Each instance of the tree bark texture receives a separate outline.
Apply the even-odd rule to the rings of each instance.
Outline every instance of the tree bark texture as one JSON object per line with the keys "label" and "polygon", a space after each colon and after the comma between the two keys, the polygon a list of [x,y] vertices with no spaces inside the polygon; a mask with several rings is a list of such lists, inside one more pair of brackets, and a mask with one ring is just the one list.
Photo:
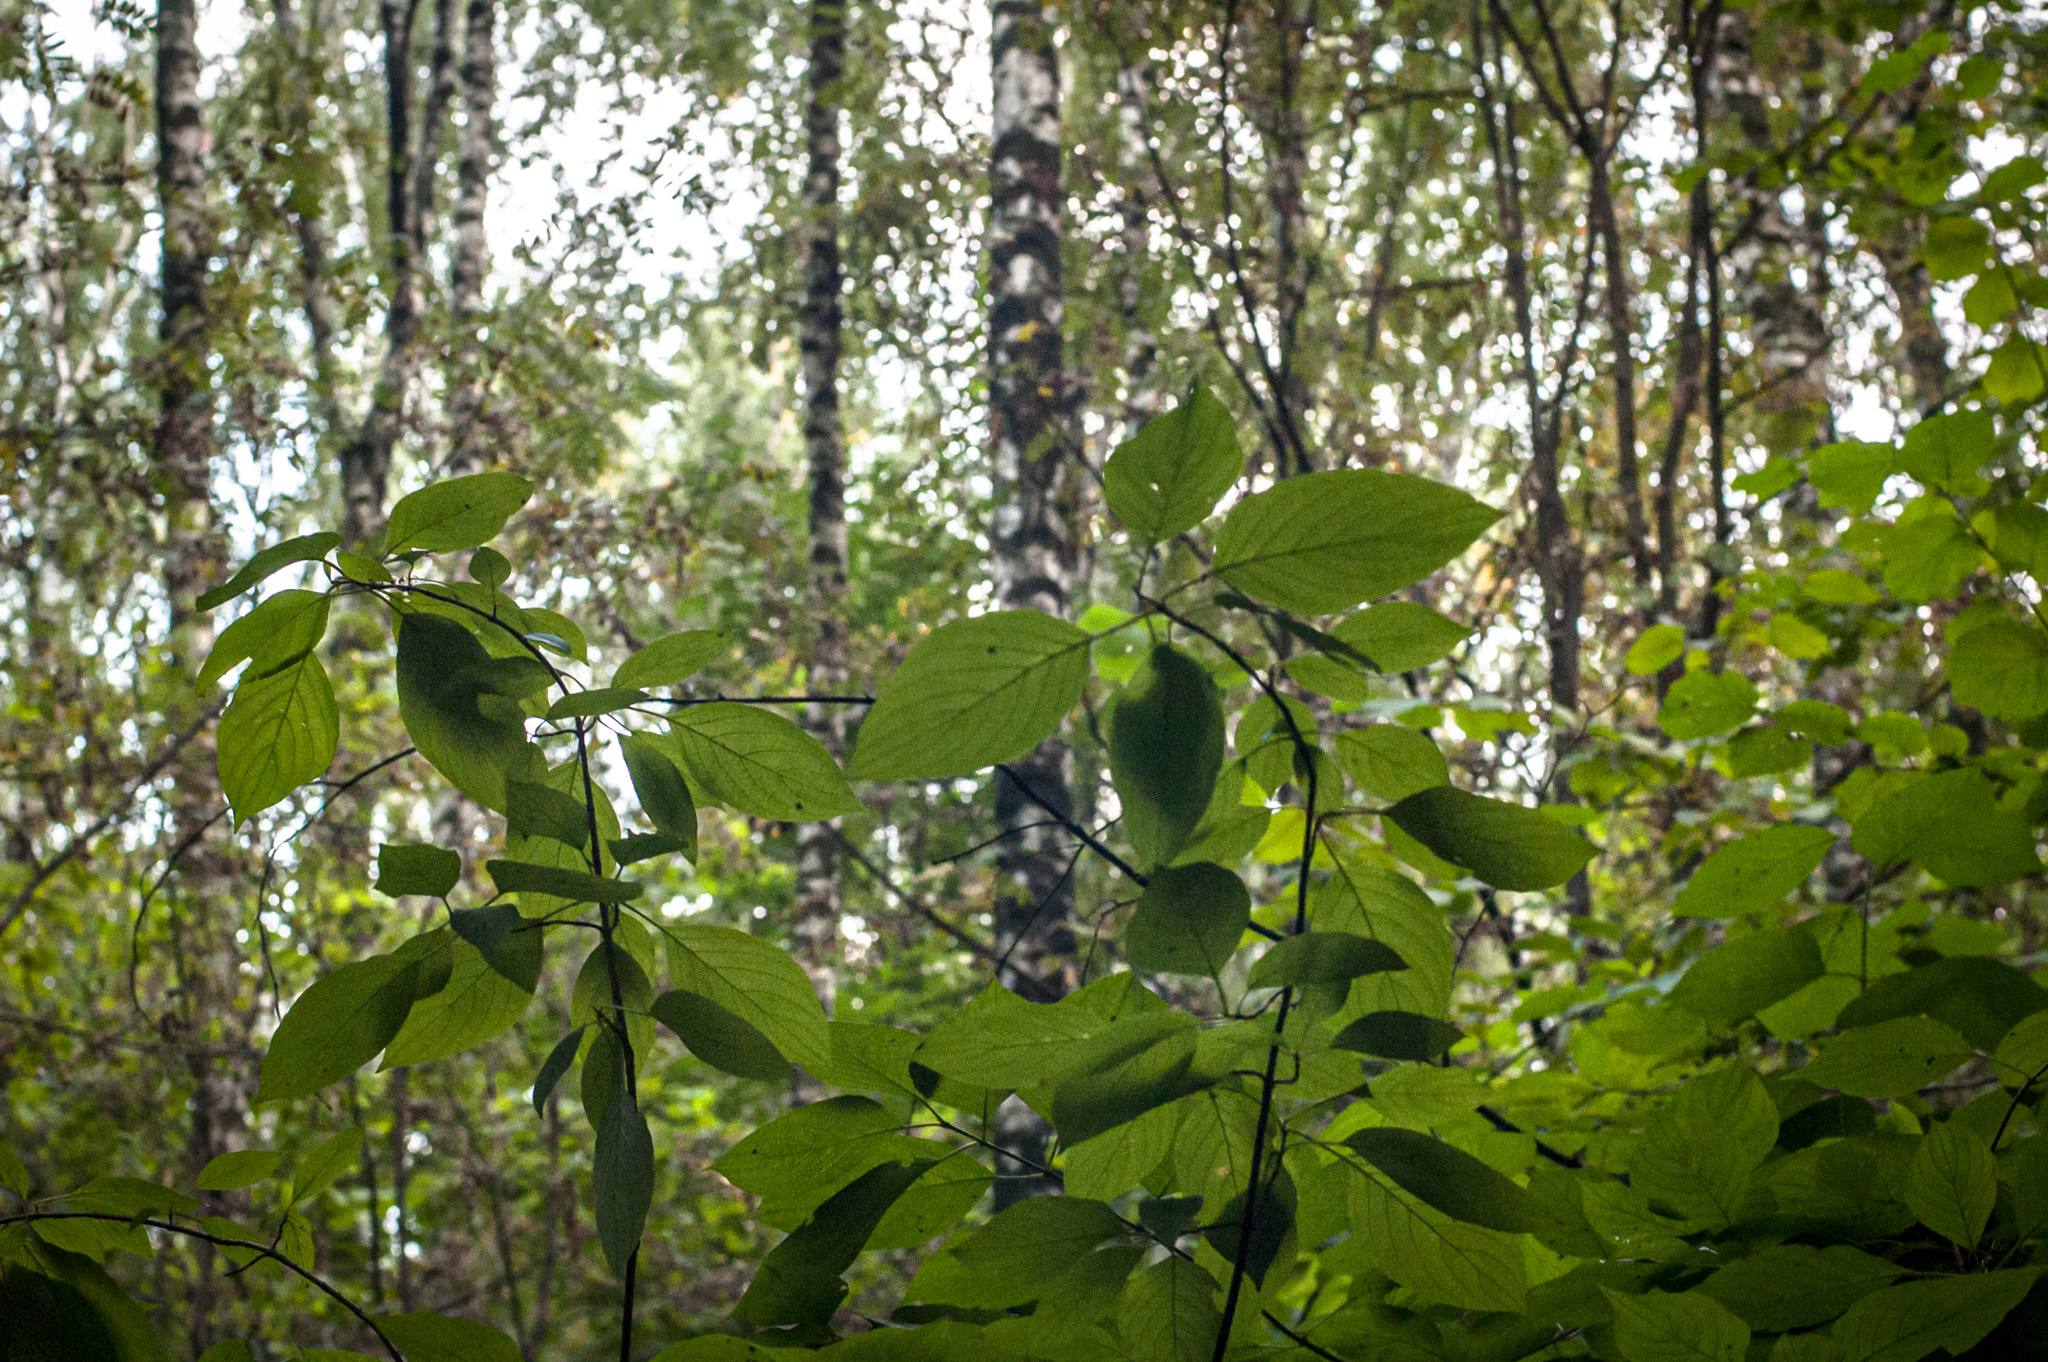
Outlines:
{"label": "tree bark texture", "polygon": [[1150,173],[1147,76],[1144,68],[1125,64],[1117,73],[1119,139],[1124,171],[1121,204],[1122,275],[1119,280],[1119,305],[1125,332],[1123,421],[1126,437],[1134,434],[1163,407],[1162,395],[1152,380],[1158,352],[1158,339],[1149,322],[1144,298],[1145,269],[1151,253],[1149,208],[1139,187]]}
{"label": "tree bark texture", "polygon": [[496,0],[468,0],[461,67],[465,118],[460,134],[456,197],[453,210],[454,243],[451,256],[450,303],[456,336],[448,404],[451,442],[443,470],[452,477],[481,471],[488,461],[482,417],[484,402],[481,337],[484,287],[488,269],[486,213],[494,149],[495,41]]}
{"label": "tree bark texture", "polygon": [[[990,408],[992,459],[997,498],[991,525],[992,572],[998,606],[1065,614],[1079,568],[1080,475],[1070,447],[1062,359],[1060,79],[1055,41],[1055,10],[1035,0],[995,0],[993,16],[993,112],[991,173]],[[1002,833],[994,921],[999,947],[1016,970],[1068,989],[1076,970],[1071,855],[1038,803],[1050,804],[1060,817],[1072,817],[1071,757],[1064,745],[1050,740],[996,782],[996,812]],[[1033,1153],[1044,1148],[1044,1123],[1014,1101],[998,1115],[998,1134],[1009,1146]],[[1007,1180],[997,1183],[997,1202],[1007,1204],[1033,1190],[1030,1182]]]}
{"label": "tree bark texture", "polygon": [[[833,693],[845,685],[849,672],[846,606],[848,540],[845,513],[845,438],[839,398],[839,370],[842,348],[842,271],[840,251],[840,109],[837,90],[845,65],[845,0],[811,0],[804,228],[805,279],[800,328],[804,397],[803,430],[808,464],[810,549],[807,589],[812,627],[808,673],[811,693]],[[837,835],[829,823],[803,823],[797,829],[796,935],[800,958],[829,1008],[832,1000],[840,905]],[[806,724],[829,749],[842,752],[846,740],[842,706],[810,706]]]}

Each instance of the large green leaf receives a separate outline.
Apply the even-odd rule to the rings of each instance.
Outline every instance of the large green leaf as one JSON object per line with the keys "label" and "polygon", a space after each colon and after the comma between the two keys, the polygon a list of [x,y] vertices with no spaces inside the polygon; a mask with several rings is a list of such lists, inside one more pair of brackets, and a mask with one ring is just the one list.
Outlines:
{"label": "large green leaf", "polygon": [[1670,1001],[1705,1019],[1711,1025],[1724,1027],[1780,1001],[1824,974],[1825,965],[1818,943],[1811,934],[1798,928],[1771,928],[1722,944],[1693,963],[1669,994]]}
{"label": "large green leaf", "polygon": [[1436,1017],[1444,1015],[1449,1004],[1458,945],[1445,912],[1417,884],[1394,870],[1362,864],[1347,855],[1339,858],[1328,880],[1311,890],[1310,919],[1321,928],[1368,936],[1391,947],[1407,964],[1407,969],[1364,976],[1353,985],[1347,1015],[1392,1009]]}
{"label": "large green leaf", "polygon": [[810,980],[788,954],[768,942],[732,928],[705,924],[680,923],[663,925],[670,980],[675,987],[707,998],[762,1033],[784,1057],[807,1068],[823,1068],[830,1063],[831,1047],[823,1010]]}
{"label": "large green leaf", "polygon": [[1112,781],[1122,803],[1124,825],[1143,867],[1167,864],[1189,842],[1206,812],[1223,763],[1224,725],[1220,696],[1207,672],[1196,660],[1168,644],[1156,646],[1116,699],[1112,712],[1108,747]]}
{"label": "large green leaf", "polygon": [[615,1272],[623,1272],[629,1257],[638,1246],[652,1199],[654,1174],[653,1145],[647,1123],[627,1089],[622,1073],[613,1085],[612,1094],[597,1127],[594,1154],[593,1192],[595,1224],[605,1257]]}
{"label": "large green leaf", "polygon": [[1845,440],[1816,449],[1808,458],[1808,478],[1818,493],[1820,506],[1827,509],[1846,509],[1857,515],[1867,514],[1871,510],[1887,479],[1895,470],[1896,452],[1892,445]]}
{"label": "large green leaf", "polygon": [[1536,811],[1441,785],[1412,795],[1386,810],[1384,816],[1431,852],[1496,887],[1517,890],[1545,889],[1565,882],[1589,861],[1597,849],[1575,830]]}
{"label": "large green leaf", "polygon": [[1905,1096],[1941,1079],[1974,1055],[1969,1042],[1950,1027],[1924,1016],[1905,1016],[1850,1030],[1828,1043],[1818,1059],[1799,1072],[1802,1078],[1858,1097],[1889,1098]]}
{"label": "large green leaf", "polygon": [[1628,1362],[1745,1362],[1751,1339],[1750,1327],[1714,1298],[1698,1292],[1627,1295],[1609,1289],[1604,1292],[1611,1306],[1615,1338]]}
{"label": "large green leaf", "polygon": [[499,951],[489,959],[470,940],[450,939],[450,974],[446,986],[415,1003],[400,1032],[389,1042],[382,1068],[426,1063],[467,1051],[509,1031],[525,1014],[537,986],[543,954],[540,930],[510,932]]}
{"label": "large green leaf", "polygon": [[1947,1024],[1980,1049],[1992,1049],[2019,1021],[2048,1009],[2048,992],[2023,972],[2003,960],[1981,956],[1949,957],[1878,979],[1845,1006],[1835,1020],[1846,1029],[1919,1014]]}
{"label": "large green leaf", "polygon": [[571,901],[610,903],[630,902],[639,898],[644,891],[644,884],[594,875],[587,872],[507,860],[493,860],[486,863],[486,869],[500,893],[537,893]]}
{"label": "large green leaf", "polygon": [[1435,1018],[1400,1010],[1377,1010],[1359,1017],[1345,1026],[1331,1041],[1332,1048],[1350,1050],[1379,1058],[1420,1062],[1437,1060],[1465,1035],[1459,1027]]}
{"label": "large green leaf", "polygon": [[1985,771],[1973,767],[1947,771],[1893,773],[1883,778],[1876,794],[1852,821],[1851,847],[1879,867],[1909,860],[1952,886],[1976,886],[2002,883],[2039,870],[2031,821],[2021,801],[2002,800]]}
{"label": "large green leaf", "polygon": [[1458,1221],[1512,1234],[1536,1229],[1543,1223],[1541,1214],[1524,1189],[1473,1155],[1426,1134],[1389,1125],[1359,1130],[1347,1137],[1345,1143],[1404,1191]]}
{"label": "large green leaf", "polygon": [[408,1362],[521,1362],[522,1355],[517,1345],[506,1335],[485,1323],[424,1312],[377,1317],[377,1328],[399,1348]]}
{"label": "large green leaf", "polygon": [[667,636],[647,644],[622,663],[612,679],[613,688],[644,688],[674,685],[696,673],[727,646],[727,635],[720,631],[694,630]]}
{"label": "large green leaf", "polygon": [[430,485],[400,499],[391,509],[386,531],[386,550],[389,555],[408,551],[449,552],[478,547],[497,535],[511,515],[527,503],[535,487],[527,480],[511,473],[493,472],[462,477]]}
{"label": "large green leaf", "polygon": [[1379,799],[1397,802],[1421,791],[1449,784],[1448,764],[1439,746],[1427,735],[1399,724],[1384,723],[1340,732],[1335,741],[1337,759],[1347,774],[1365,791]]}
{"label": "large green leaf", "polygon": [[760,706],[723,702],[686,709],[671,718],[667,746],[700,789],[712,799],[744,813],[780,821],[819,821],[861,809],[837,763],[818,741],[793,722]]}
{"label": "large green leaf", "polygon": [[1418,602],[1393,600],[1380,602],[1338,624],[1332,632],[1337,639],[1371,659],[1375,667],[1384,674],[1418,670],[1444,658],[1473,633],[1471,626],[1463,625]]}
{"label": "large green leaf", "polygon": [[330,531],[292,538],[259,551],[224,584],[202,593],[195,603],[198,610],[210,611],[244,593],[284,568],[296,563],[321,559],[341,544],[341,536]]}
{"label": "large green leaf", "polygon": [[1217,536],[1213,570],[1248,595],[1300,614],[1329,614],[1381,597],[1418,582],[1462,553],[1500,514],[1449,486],[1409,475],[1375,470],[1346,469],[1303,474],[1241,501],[1230,512]]}
{"label": "large green leaf", "polygon": [[997,1213],[985,1224],[955,1237],[941,1253],[926,1258],[906,1293],[908,1299],[999,1309],[1038,1298],[1048,1285],[1086,1259],[1100,1245],[1127,1232],[1123,1221],[1103,1202],[1069,1195],[1028,1198]]}
{"label": "large green leaf", "polygon": [[1522,1248],[1516,1238],[1478,1226],[1465,1224],[1425,1203],[1376,1171],[1355,1174],[1349,1181],[1349,1212],[1353,1235],[1362,1260],[1410,1290],[1419,1302],[1445,1304],[1464,1311],[1519,1312],[1526,1303],[1527,1275]]}
{"label": "large green leaf", "polygon": [[667,1026],[697,1058],[727,1073],[742,1077],[786,1082],[791,1074],[788,1062],[760,1030],[716,1002],[697,994],[678,990],[663,993],[655,999],[651,1010],[656,1020]]}
{"label": "large green leaf", "polygon": [[1219,975],[1226,961],[1237,949],[1249,922],[1251,900],[1243,881],[1231,871],[1210,863],[1155,868],[1124,932],[1124,951],[1135,968],[1167,973]]}
{"label": "large green leaf", "polygon": [[204,690],[245,660],[251,663],[249,677],[261,677],[314,650],[324,638],[332,600],[324,593],[302,590],[286,590],[270,596],[222,630],[203,665],[196,684]]}
{"label": "large green leaf", "polygon": [[653,742],[641,737],[629,735],[620,739],[620,748],[643,813],[661,835],[676,840],[686,858],[694,862],[697,848],[698,816],[686,781],[678,768]]}
{"label": "large green leaf", "polygon": [[1282,939],[1260,956],[1251,970],[1247,985],[1257,988],[1345,983],[1365,975],[1408,968],[1405,961],[1391,948],[1377,939],[1345,932],[1313,930]]}
{"label": "large green leaf", "polygon": [[1657,722],[1672,739],[1689,740],[1717,735],[1739,727],[1749,719],[1759,699],[1756,687],[1739,673],[1698,668],[1688,672],[1672,685],[1659,708]]}
{"label": "large green leaf", "polygon": [[1906,1203],[1922,1223],[1967,1251],[1975,1249],[1993,1210],[1998,1190],[1998,1165],[1984,1137],[1962,1121],[1952,1119],[1938,1124],[1920,1141],[1909,1167],[1904,1194]]}
{"label": "large green leaf", "polygon": [[1134,1362],[1205,1362],[1212,1357],[1222,1317],[1214,1301],[1218,1283],[1202,1267],[1186,1259],[1170,1258],[1135,1272],[1125,1287],[1125,1293],[1116,1315],[1117,1325]]}
{"label": "large green leaf", "polygon": [[1699,1293],[1719,1301],[1759,1332],[1773,1332],[1812,1327],[1836,1317],[1850,1305],[1900,1275],[1905,1269],[1847,1244],[1822,1248],[1788,1243],[1767,1248],[1722,1267],[1698,1288]]}
{"label": "large green leaf", "polygon": [[242,1150],[220,1155],[209,1161],[201,1171],[194,1185],[201,1191],[218,1191],[239,1190],[269,1178],[279,1166],[281,1154],[273,1150]]}
{"label": "large green leaf", "polygon": [[1779,1124],[1777,1112],[1760,1080],[1745,1065],[1733,1064],[1691,1078],[1668,1103],[1654,1112],[1638,1146],[1631,1168],[1632,1186],[1648,1198],[1652,1208],[1695,1225],[1720,1229],[1738,1222],[1753,1176],[1775,1145]]}
{"label": "large green leaf", "polygon": [[1985,410],[1941,413],[1919,421],[1907,431],[1898,462],[1903,471],[1931,488],[1975,495],[1985,486],[1977,471],[1996,455],[1996,433],[1992,415]]}
{"label": "large green leaf", "polygon": [[316,982],[301,995],[278,1025],[262,1061],[256,1102],[261,1103],[288,1100],[311,1093],[354,1072],[382,1051],[400,1031],[415,1000],[418,980],[415,962],[394,953],[345,964]]}
{"label": "large green leaf", "polygon": [[538,748],[526,740],[523,714],[498,688],[487,650],[464,626],[437,615],[416,613],[403,616],[398,624],[397,681],[400,715],[410,738],[423,756],[460,791],[488,808],[503,812],[507,804],[507,780],[542,781],[547,770]]}
{"label": "large green leaf", "polygon": [[841,1277],[871,1238],[889,1209],[931,1166],[927,1160],[883,1164],[869,1170],[822,1204],[813,1217],[770,1252],[738,1305],[738,1313],[758,1325],[802,1325],[822,1322],[837,1308],[847,1289]]}
{"label": "large green leaf", "polygon": [[222,789],[239,823],[278,803],[302,785],[325,774],[333,759],[339,736],[339,717],[331,684],[315,652],[309,650],[268,675],[242,678],[217,728],[218,765]]}
{"label": "large green leaf", "polygon": [[2048,636],[2038,627],[2001,615],[1980,623],[1955,639],[1949,655],[1949,672],[1954,700],[1979,710],[1993,718],[2010,721],[2026,720],[2048,711]]}
{"label": "large green leaf", "polygon": [[1243,472],[1244,458],[1228,409],[1208,390],[1197,385],[1181,405],[1148,421],[1139,432],[1114,449],[1102,473],[1104,498],[1137,542],[1151,544],[1193,528],[1205,519]]}
{"label": "large green leaf", "polygon": [[0,1357],[47,1362],[168,1362],[169,1355],[151,1328],[146,1314],[93,1259],[23,1236],[12,1243],[11,1261],[0,1266]]}
{"label": "large green leaf", "polygon": [[462,867],[461,855],[451,850],[424,844],[385,844],[377,850],[378,877],[374,887],[380,892],[392,896],[417,895],[435,897],[445,896],[460,882]]}
{"label": "large green leaf", "polygon": [[1916,1362],[1939,1347],[1955,1357],[1964,1355],[1989,1333],[2025,1297],[2041,1273],[2037,1266],[1937,1278],[1888,1287],[1861,1298],[1844,1313],[1831,1329],[1832,1362]]}
{"label": "large green leaf", "polygon": [[1080,698],[1089,673],[1088,635],[1068,623],[1034,610],[1005,610],[948,623],[917,644],[881,689],[858,733],[851,769],[856,778],[882,780],[966,775],[1025,755],[1053,733]]}
{"label": "large green leaf", "polygon": [[1682,916],[1725,918],[1768,909],[1805,883],[1834,844],[1835,835],[1825,828],[1796,824],[1779,824],[1751,833],[1717,850],[1698,867],[1677,896],[1671,911]]}

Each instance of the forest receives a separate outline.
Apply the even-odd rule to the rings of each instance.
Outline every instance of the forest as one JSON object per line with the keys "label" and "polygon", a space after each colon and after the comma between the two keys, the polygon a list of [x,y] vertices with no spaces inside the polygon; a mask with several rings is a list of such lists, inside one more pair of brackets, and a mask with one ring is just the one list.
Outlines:
{"label": "forest", "polygon": [[1536,1362],[1895,1362],[2048,1359],[2048,13],[2037,0],[0,0],[0,1362],[793,1362]]}

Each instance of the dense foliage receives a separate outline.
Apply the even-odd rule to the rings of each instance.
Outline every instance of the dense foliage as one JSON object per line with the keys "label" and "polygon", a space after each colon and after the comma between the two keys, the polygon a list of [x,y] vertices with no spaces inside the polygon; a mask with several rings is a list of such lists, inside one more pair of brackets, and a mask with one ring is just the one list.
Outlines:
{"label": "dense foliage", "polygon": [[2048,1345],[2048,991],[2037,978],[2048,787],[2046,30],[2027,6],[1074,5],[401,3],[261,6],[220,51],[188,2],[97,11],[98,58],[66,51],[61,6],[0,8],[6,208],[5,786],[0,788],[0,1362],[16,1358],[930,1358],[1890,1362],[2035,1357]]}

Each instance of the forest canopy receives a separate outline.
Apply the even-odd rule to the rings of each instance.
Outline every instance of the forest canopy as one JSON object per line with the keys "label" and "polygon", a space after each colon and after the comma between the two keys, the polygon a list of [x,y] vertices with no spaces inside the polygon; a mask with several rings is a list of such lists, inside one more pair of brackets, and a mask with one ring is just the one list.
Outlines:
{"label": "forest canopy", "polygon": [[2048,448],[2048,12],[2030,0],[1406,0],[0,0],[0,1362],[908,1359],[912,1362],[1907,1362],[2048,1357]]}

